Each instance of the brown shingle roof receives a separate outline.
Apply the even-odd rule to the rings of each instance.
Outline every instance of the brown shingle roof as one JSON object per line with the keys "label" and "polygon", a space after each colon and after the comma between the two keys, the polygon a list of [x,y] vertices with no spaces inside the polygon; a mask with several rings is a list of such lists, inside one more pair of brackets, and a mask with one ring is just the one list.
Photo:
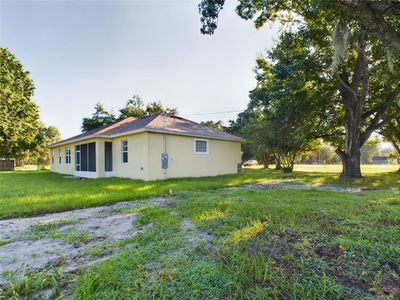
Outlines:
{"label": "brown shingle roof", "polygon": [[98,128],[78,135],[56,143],[50,146],[55,146],[78,140],[100,137],[110,138],[127,134],[144,131],[164,133],[197,137],[218,139],[239,141],[243,141],[243,139],[237,136],[211,128],[205,126],[189,120],[180,117],[163,114],[157,114],[138,119],[131,117],[126,118],[122,120],[109,125]]}

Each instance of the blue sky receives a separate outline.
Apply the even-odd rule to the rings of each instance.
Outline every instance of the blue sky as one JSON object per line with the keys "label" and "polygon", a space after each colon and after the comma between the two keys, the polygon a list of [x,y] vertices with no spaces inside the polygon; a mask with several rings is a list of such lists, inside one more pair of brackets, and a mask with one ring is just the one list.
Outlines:
{"label": "blue sky", "polygon": [[253,69],[256,56],[272,46],[277,34],[276,27],[267,26],[257,31],[251,22],[240,19],[234,11],[236,1],[230,1],[221,13],[218,31],[212,36],[201,35],[197,1],[10,1],[0,0],[0,44],[13,52],[31,74],[36,87],[34,99],[40,108],[41,119],[48,125],[59,127],[63,139],[79,133],[82,118],[91,115],[95,103],[100,102],[116,113],[132,95],[139,94],[146,101],[160,101],[165,105],[178,108],[180,115],[196,121],[221,119],[225,122],[235,117],[235,113],[225,114],[195,115],[202,113],[243,110],[248,103],[248,92],[255,84]]}

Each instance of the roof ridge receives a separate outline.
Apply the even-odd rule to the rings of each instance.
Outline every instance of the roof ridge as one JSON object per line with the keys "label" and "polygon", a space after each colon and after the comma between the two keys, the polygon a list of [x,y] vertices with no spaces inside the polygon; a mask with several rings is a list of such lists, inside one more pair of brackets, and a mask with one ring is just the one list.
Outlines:
{"label": "roof ridge", "polygon": [[[65,143],[77,139],[83,139],[91,137],[116,137],[125,134],[142,131],[168,133],[182,135],[196,136],[210,138],[236,140],[243,140],[242,138],[228,132],[208,127],[202,124],[178,116],[161,113],[158,113],[140,118],[128,117],[119,121],[81,134],[61,141],[51,145],[51,146]],[[165,117],[165,122],[162,118]]]}
{"label": "roof ridge", "polygon": [[148,123],[143,127],[146,128],[151,125],[154,121],[160,117],[162,113],[158,113],[160,114],[149,115],[152,116],[154,116],[154,118]]}
{"label": "roof ridge", "polygon": [[[98,128],[98,130],[93,133],[95,134],[99,134],[107,132],[107,130],[113,129],[117,127],[123,126],[128,123],[133,122],[137,120],[136,118],[132,116],[129,116],[125,118],[114,122],[107,125],[103,127]],[[128,119],[132,119],[133,120],[128,120]]]}

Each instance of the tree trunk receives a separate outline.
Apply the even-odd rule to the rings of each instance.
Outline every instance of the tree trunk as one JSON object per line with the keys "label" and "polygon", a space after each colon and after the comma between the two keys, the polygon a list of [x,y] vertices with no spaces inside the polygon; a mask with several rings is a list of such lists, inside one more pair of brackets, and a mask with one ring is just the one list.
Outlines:
{"label": "tree trunk", "polygon": [[268,169],[269,165],[269,160],[264,158],[263,163],[263,167],[266,169]]}
{"label": "tree trunk", "polygon": [[270,162],[270,158],[268,154],[266,153],[268,152],[265,152],[263,158],[263,167],[266,169],[268,169]]}
{"label": "tree trunk", "polygon": [[343,151],[337,148],[336,152],[341,159],[343,168],[340,177],[343,178],[360,178],[362,177],[361,172],[360,162],[361,158],[360,149],[357,150],[359,151],[352,151],[348,154]]}
{"label": "tree trunk", "polygon": [[359,123],[358,118],[353,118],[354,114],[358,114],[357,113],[358,108],[355,113],[346,109],[346,114],[347,118],[345,126],[345,141],[343,150],[339,148],[335,151],[341,159],[343,168],[340,177],[343,178],[361,178],[361,148],[364,143],[362,140],[361,133],[359,127]]}
{"label": "tree trunk", "polygon": [[276,166],[275,169],[278,170],[282,170],[280,155],[279,154],[275,154],[275,162]]}

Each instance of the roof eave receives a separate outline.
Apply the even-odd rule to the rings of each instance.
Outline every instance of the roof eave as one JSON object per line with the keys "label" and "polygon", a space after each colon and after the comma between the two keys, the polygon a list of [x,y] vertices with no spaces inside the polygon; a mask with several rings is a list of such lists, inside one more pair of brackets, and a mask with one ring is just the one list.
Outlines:
{"label": "roof eave", "polygon": [[178,135],[183,136],[198,137],[212,139],[232,141],[245,142],[245,139],[238,137],[220,137],[204,135],[200,134],[188,133],[175,132],[167,130],[154,129],[150,128],[143,128],[141,129],[133,130],[117,134],[109,135],[104,135],[94,134],[87,136],[66,141],[57,142],[49,146],[49,148],[52,148],[65,145],[70,144],[81,141],[96,138],[114,138],[122,136],[144,132],[149,132],[167,134]]}
{"label": "roof eave", "polygon": [[150,128],[146,128],[146,131],[150,132],[159,133],[169,134],[176,135],[194,137],[198,137],[208,139],[215,139],[219,140],[236,141],[243,142],[246,140],[245,139],[238,137],[231,137],[233,138],[227,137],[223,137],[211,136],[199,134],[191,133],[187,133],[175,132],[167,130],[154,129]]}

